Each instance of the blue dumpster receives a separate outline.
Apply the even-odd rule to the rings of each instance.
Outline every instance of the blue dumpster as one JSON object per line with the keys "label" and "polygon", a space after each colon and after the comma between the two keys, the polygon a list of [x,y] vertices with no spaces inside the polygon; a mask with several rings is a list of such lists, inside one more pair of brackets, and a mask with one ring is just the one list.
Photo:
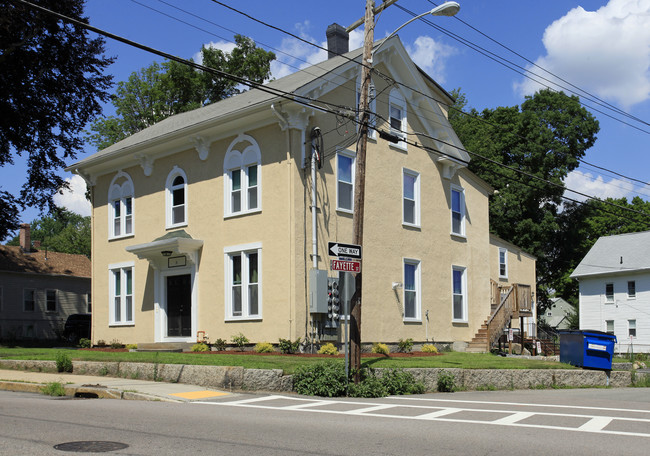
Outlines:
{"label": "blue dumpster", "polygon": [[606,370],[611,370],[614,348],[617,341],[616,336],[604,332],[592,330],[568,330],[566,331],[560,331],[560,362],[567,363],[576,366],[586,368]]}

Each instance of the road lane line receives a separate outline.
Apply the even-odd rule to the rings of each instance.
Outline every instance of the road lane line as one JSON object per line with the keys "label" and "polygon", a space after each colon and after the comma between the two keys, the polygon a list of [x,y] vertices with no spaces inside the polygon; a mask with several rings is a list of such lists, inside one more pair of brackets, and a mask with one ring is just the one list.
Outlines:
{"label": "road lane line", "polygon": [[421,419],[434,419],[451,414],[458,412],[463,411],[462,409],[452,408],[446,408],[444,409],[438,410],[438,411],[425,414],[416,416],[416,418]]}
{"label": "road lane line", "polygon": [[536,415],[534,412],[517,412],[509,416],[495,420],[490,423],[497,424],[510,425],[529,417]]}
{"label": "road lane line", "polygon": [[348,411],[344,412],[344,413],[352,415],[363,415],[367,413],[396,407],[395,405],[389,404],[380,404],[382,405],[377,405],[370,407],[362,408]]}
{"label": "road lane line", "polygon": [[595,417],[590,420],[579,427],[578,429],[584,431],[600,431],[604,429],[608,424],[610,424],[613,419],[612,417]]}

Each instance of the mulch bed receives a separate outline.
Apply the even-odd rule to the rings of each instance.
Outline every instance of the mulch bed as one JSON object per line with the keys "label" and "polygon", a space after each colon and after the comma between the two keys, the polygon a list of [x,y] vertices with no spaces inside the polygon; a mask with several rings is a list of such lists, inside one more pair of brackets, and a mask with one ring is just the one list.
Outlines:
{"label": "mulch bed", "polygon": [[[183,352],[187,354],[208,355],[214,354],[229,355],[271,356],[313,357],[332,358],[344,358],[344,354],[333,355],[310,353],[283,354],[279,352],[265,353],[259,353],[252,351],[226,350],[228,351]],[[388,356],[380,354],[370,353],[362,353],[361,358],[403,358],[416,357],[439,356],[443,353],[437,353],[419,352],[415,351],[408,353],[391,353]],[[85,348],[79,349],[85,351],[116,352],[128,352],[126,348],[120,349],[116,349],[108,347],[96,347],[92,348]]]}

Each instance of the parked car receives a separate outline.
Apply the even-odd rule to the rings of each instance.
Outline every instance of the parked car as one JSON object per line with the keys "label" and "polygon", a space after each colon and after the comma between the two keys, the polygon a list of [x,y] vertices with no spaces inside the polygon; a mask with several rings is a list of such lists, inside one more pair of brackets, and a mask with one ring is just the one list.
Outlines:
{"label": "parked car", "polygon": [[64,339],[71,343],[77,343],[82,338],[90,339],[91,335],[91,314],[71,314],[65,322],[63,335]]}

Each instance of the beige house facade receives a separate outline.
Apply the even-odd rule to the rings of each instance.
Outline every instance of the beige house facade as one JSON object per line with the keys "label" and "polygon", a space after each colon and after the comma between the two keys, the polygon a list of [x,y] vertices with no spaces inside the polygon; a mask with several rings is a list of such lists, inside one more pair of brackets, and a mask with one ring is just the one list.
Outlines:
{"label": "beige house facade", "polygon": [[[281,338],[319,343],[333,338],[328,313],[313,312],[314,300],[322,299],[327,291],[310,278],[312,268],[331,278],[339,275],[330,269],[329,242],[351,243],[357,125],[349,113],[354,112],[359,94],[360,49],[331,59],[265,85],[275,93],[255,89],[194,111],[173,116],[68,168],[86,179],[93,195],[93,342],[118,340],[123,343],[191,343],[206,334],[209,341],[242,333],[252,342],[276,342]],[[441,343],[469,342],[491,312],[491,279],[499,280],[489,229],[488,203],[492,188],[466,168],[469,158],[447,120],[445,106],[454,100],[412,62],[397,36],[389,40],[374,57],[374,67],[385,77],[373,76],[373,132],[368,142],[363,253],[363,342],[395,342],[402,338]],[[534,259],[512,252],[512,277],[535,287]],[[318,149],[319,166],[312,180],[311,159],[318,138],[324,147]],[[312,223],[312,186],[316,191],[316,222]],[[383,140],[378,131],[397,135],[398,142]],[[515,257],[527,264],[520,268]]]}

